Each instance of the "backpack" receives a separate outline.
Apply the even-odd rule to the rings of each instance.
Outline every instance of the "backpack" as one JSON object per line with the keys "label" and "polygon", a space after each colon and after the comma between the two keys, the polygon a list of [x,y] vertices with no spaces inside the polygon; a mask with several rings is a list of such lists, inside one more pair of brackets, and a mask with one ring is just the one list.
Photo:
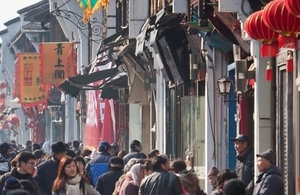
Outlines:
{"label": "backpack", "polygon": [[2,175],[10,171],[10,160],[5,158],[2,156],[0,158],[0,175]]}

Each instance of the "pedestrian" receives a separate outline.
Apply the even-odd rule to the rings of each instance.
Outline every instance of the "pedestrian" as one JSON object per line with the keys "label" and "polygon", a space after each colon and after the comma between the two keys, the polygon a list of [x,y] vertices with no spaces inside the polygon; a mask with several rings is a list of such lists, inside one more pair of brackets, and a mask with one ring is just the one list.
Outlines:
{"label": "pedestrian", "polygon": [[126,157],[127,153],[125,150],[120,150],[117,155],[119,157],[123,159],[124,157],[125,155]]}
{"label": "pedestrian", "polygon": [[127,172],[123,182],[122,183],[120,188],[119,195],[138,195],[141,182],[145,175],[144,171],[145,171],[146,166],[141,164],[136,164],[132,166],[129,172]]}
{"label": "pedestrian", "polygon": [[120,146],[116,143],[112,143],[111,146],[111,156],[117,156],[120,150],[119,147]]}
{"label": "pedestrian", "polygon": [[99,176],[109,170],[109,160],[111,157],[108,151],[110,148],[111,147],[109,143],[105,141],[101,141],[99,144],[98,148],[99,152],[100,152],[98,156],[93,159],[91,159],[88,163],[85,168],[90,177],[93,179],[94,184],[96,184]]}
{"label": "pedestrian", "polygon": [[141,143],[137,140],[133,140],[130,144],[130,148],[131,150],[128,154],[123,157],[124,163],[124,165],[126,165],[128,161],[132,158],[139,158],[146,159],[147,157],[144,153],[140,152],[142,151],[142,147]]}
{"label": "pedestrian", "polygon": [[236,179],[238,177],[236,173],[228,169],[226,169],[222,170],[222,171],[218,173],[217,178],[217,187],[212,193],[212,195],[224,195],[224,190],[228,181],[232,179]]}
{"label": "pedestrian", "polygon": [[269,149],[266,151],[256,155],[257,159],[257,167],[260,174],[258,175],[254,190],[253,195],[284,195],[284,184],[281,172],[277,166],[275,166],[275,159],[273,150]]}
{"label": "pedestrian", "polygon": [[237,153],[236,174],[237,172],[238,178],[238,179],[242,180],[245,184],[246,188],[246,191],[247,195],[251,195],[253,194],[254,184],[254,152],[253,148],[250,147],[250,138],[247,136],[242,134],[240,135],[239,135],[235,138],[231,138],[232,141],[234,141],[234,147]]}
{"label": "pedestrian", "polygon": [[64,157],[66,157],[66,149],[63,143],[64,142],[56,142],[51,145],[51,147],[52,157],[48,159],[39,165],[36,170],[34,178],[38,184],[40,191],[42,195],[51,195],[51,191],[53,184],[54,181],[57,176],[57,172],[60,160]]}
{"label": "pedestrian", "polygon": [[0,175],[2,175],[10,171],[11,169],[10,160],[11,162],[12,158],[10,155],[10,151],[11,153],[12,149],[8,143],[5,142],[0,145],[0,154],[1,152],[0,161]]}
{"label": "pedestrian", "polygon": [[81,153],[81,155],[84,159],[86,165],[91,159],[91,157],[90,157],[92,153],[92,151],[88,149],[83,149]]}
{"label": "pedestrian", "polygon": [[85,166],[86,164],[83,157],[79,156],[76,156],[74,159],[78,168],[80,174],[87,178],[88,179],[90,184],[93,186],[94,186],[93,180],[92,179],[89,175],[85,169]]}
{"label": "pedestrian", "polygon": [[152,163],[152,167],[154,172],[150,175],[146,177],[142,180],[141,185],[139,189],[139,194],[142,195],[156,195],[160,194],[169,195],[181,195],[183,192],[181,186],[180,180],[179,179],[175,174],[171,173],[168,172],[168,171],[170,167],[170,163],[168,157],[165,155],[161,155],[153,158]]}
{"label": "pedestrian", "polygon": [[212,187],[212,191],[214,191],[217,187],[217,176],[219,172],[220,171],[216,168],[218,167],[212,166],[214,167],[211,167],[209,171],[207,176],[210,184]]}
{"label": "pedestrian", "polygon": [[150,159],[153,159],[154,157],[159,155],[160,154],[159,150],[155,149],[151,150],[148,154],[148,158]]}
{"label": "pedestrian", "polygon": [[72,150],[75,152],[76,156],[80,155],[81,153],[81,151],[79,147],[80,147],[80,142],[77,140],[73,140],[72,143]]}
{"label": "pedestrian", "polygon": [[22,152],[18,154],[15,159],[17,164],[16,163],[16,168],[12,168],[11,172],[6,173],[0,177],[0,189],[2,189],[8,179],[13,177],[19,180],[25,179],[31,182],[34,188],[35,193],[33,194],[36,195],[40,195],[40,192],[37,184],[35,180],[33,179],[32,174],[35,168],[36,158],[35,157],[32,153],[28,152]]}
{"label": "pedestrian", "polygon": [[1,188],[2,190],[2,195],[6,195],[11,192],[15,190],[22,189],[23,191],[23,186],[22,186],[17,178],[13,177],[12,177],[8,179],[7,179],[3,188]]}
{"label": "pedestrian", "polygon": [[114,191],[115,185],[123,173],[122,168],[123,170],[124,163],[123,159],[119,157],[111,157],[109,161],[109,167],[110,167],[109,171],[100,175],[97,181],[96,188],[97,191],[102,195],[112,195],[112,194]]}
{"label": "pedestrian", "polygon": [[32,141],[28,140],[27,140],[25,144],[25,147],[20,150],[19,152],[25,152],[23,151],[32,152]]}
{"label": "pedestrian", "polygon": [[245,185],[244,182],[238,179],[232,179],[228,181],[224,190],[225,195],[246,195]]}
{"label": "pedestrian", "polygon": [[77,166],[75,160],[67,156],[62,158],[59,164],[57,177],[56,178],[53,185],[52,190],[53,195],[99,195],[99,194],[92,186],[89,182],[87,178],[86,178],[80,174]]}
{"label": "pedestrian", "polygon": [[39,144],[35,143],[32,145],[32,151],[34,151],[42,148],[41,147]]}
{"label": "pedestrian", "polygon": [[42,151],[44,150],[39,149],[37,151],[36,149],[33,153],[34,157],[35,155],[36,161],[36,166],[37,166],[46,160],[46,154]]}
{"label": "pedestrian", "polygon": [[173,161],[172,161],[170,166],[170,170],[173,171],[174,171],[175,175],[179,177],[181,183],[184,190],[182,191],[186,191],[188,195],[203,195],[205,194],[198,184],[198,177],[193,169],[189,170],[187,170],[187,167],[185,161],[181,159],[177,159]]}

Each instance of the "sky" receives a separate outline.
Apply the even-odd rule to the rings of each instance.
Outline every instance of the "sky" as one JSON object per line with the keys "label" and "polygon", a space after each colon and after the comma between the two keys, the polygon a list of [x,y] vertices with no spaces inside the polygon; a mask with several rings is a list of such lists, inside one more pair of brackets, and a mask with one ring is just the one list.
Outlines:
{"label": "sky", "polygon": [[[4,2],[6,3],[2,3],[0,7],[0,31],[6,29],[6,26],[3,24],[10,20],[18,16],[17,11],[31,5],[40,1],[41,0],[8,0]],[[2,1],[4,0],[0,0]]]}

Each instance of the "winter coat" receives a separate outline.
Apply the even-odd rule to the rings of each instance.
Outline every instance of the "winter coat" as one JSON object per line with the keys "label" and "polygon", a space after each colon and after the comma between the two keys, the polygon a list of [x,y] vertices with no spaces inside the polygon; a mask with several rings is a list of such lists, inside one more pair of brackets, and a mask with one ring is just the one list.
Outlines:
{"label": "winter coat", "polygon": [[252,195],[254,186],[254,153],[253,149],[249,148],[241,155],[239,155],[235,158],[237,158],[236,168],[236,172],[238,176],[238,179],[244,181],[246,188],[246,194],[248,195]]}
{"label": "winter coat", "polygon": [[142,159],[140,158],[144,159],[148,158],[147,157],[145,154],[137,150],[131,150],[130,153],[129,153],[123,157],[124,163],[125,166],[129,160],[133,158]]}
{"label": "winter coat", "polygon": [[139,191],[139,187],[135,185],[132,178],[128,176],[126,176],[121,186],[119,191],[119,195],[138,195]]}
{"label": "winter coat", "polygon": [[[79,189],[75,190],[79,192],[80,193],[68,193],[65,188],[63,191],[62,189],[59,193],[53,192],[52,195],[100,195],[88,182],[82,181],[84,180],[80,177],[82,176],[78,174],[75,178],[76,179],[72,178],[72,179],[67,181],[68,185],[73,186],[71,187],[77,186],[75,187]],[[84,187],[80,187],[80,182],[83,183]],[[83,194],[83,189],[84,188],[84,192]],[[66,187],[67,189],[67,184]]]}
{"label": "winter coat", "polygon": [[51,192],[54,181],[56,179],[57,175],[58,168],[59,164],[59,160],[58,160],[53,157],[52,158],[45,161],[38,166],[36,171],[35,174],[34,178],[36,181],[40,190],[41,194],[42,195],[51,195]]}
{"label": "winter coat", "polygon": [[181,188],[181,184],[179,179],[175,174],[167,172],[168,171],[161,169],[159,169],[154,172],[148,176],[143,179],[139,190],[139,195],[180,195],[183,193]]}
{"label": "winter coat", "polygon": [[111,157],[109,153],[106,151],[102,151],[97,157],[89,161],[85,168],[90,177],[93,179],[93,183],[96,184],[99,176],[104,173],[106,173],[109,169],[109,161]]}
{"label": "winter coat", "polygon": [[259,175],[254,189],[253,195],[284,195],[284,184],[282,176],[280,170],[275,166],[273,165],[270,167],[264,172]]}
{"label": "winter coat", "polygon": [[198,178],[193,169],[189,171],[185,170],[181,172],[175,174],[179,177],[179,178],[185,190],[191,195],[196,194],[198,189]]}
{"label": "winter coat", "polygon": [[122,172],[121,168],[115,167],[113,167],[109,169],[109,171],[99,176],[96,186],[96,190],[102,195],[112,195],[113,191],[114,191],[116,182],[118,181],[121,175],[123,175],[123,170]]}
{"label": "winter coat", "polygon": [[12,171],[5,174],[0,177],[0,189],[4,189],[3,188],[5,184],[6,180],[12,177],[14,177],[18,179],[19,180],[27,180],[32,183],[34,191],[34,195],[39,195],[41,194],[39,189],[38,186],[37,182],[34,180],[31,174],[22,174],[18,173],[16,168],[12,169]]}

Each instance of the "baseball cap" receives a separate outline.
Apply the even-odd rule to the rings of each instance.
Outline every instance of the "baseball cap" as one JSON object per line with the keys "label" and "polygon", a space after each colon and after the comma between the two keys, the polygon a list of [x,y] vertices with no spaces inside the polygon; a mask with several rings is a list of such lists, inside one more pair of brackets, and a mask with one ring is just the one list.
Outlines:
{"label": "baseball cap", "polygon": [[231,141],[237,141],[248,142],[246,143],[250,144],[250,138],[248,136],[241,134],[239,136],[238,134],[236,138],[230,138]]}
{"label": "baseball cap", "polygon": [[98,145],[99,150],[106,150],[110,148],[111,147],[109,143],[106,141],[102,141],[99,143],[99,147]]}
{"label": "baseball cap", "polygon": [[116,157],[111,157],[109,161],[110,164],[119,164],[123,165],[124,163],[123,159],[119,157],[118,157],[114,156]]}

